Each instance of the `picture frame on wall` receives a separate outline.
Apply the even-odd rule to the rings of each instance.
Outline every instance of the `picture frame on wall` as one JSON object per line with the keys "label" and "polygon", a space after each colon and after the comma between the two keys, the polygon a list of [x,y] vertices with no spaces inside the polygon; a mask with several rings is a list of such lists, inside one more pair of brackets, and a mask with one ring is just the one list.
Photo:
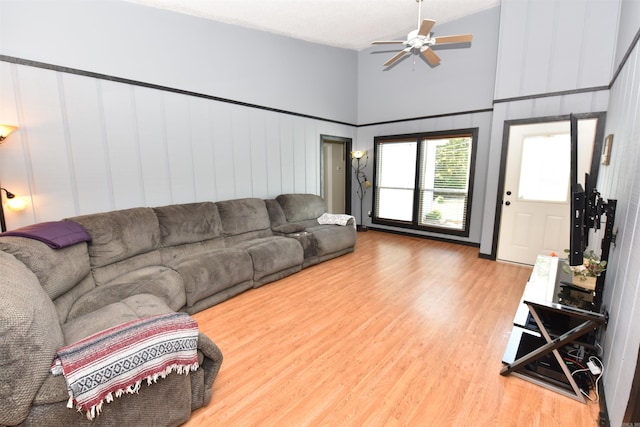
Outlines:
{"label": "picture frame on wall", "polygon": [[613,138],[613,134],[608,134],[610,135],[607,135],[604,141],[601,158],[601,164],[604,165],[609,165],[610,161],[611,153]]}

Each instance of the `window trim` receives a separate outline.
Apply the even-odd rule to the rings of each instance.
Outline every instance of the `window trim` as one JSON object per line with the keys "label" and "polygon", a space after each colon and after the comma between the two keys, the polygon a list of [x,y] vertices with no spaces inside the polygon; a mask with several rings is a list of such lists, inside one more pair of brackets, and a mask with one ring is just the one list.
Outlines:
{"label": "window trim", "polygon": [[[472,212],[473,193],[475,177],[475,170],[479,128],[469,128],[439,131],[432,131],[408,134],[381,136],[374,137],[374,158],[372,202],[372,223],[376,224],[423,231],[452,236],[469,237]],[[458,137],[471,137],[471,152],[469,162],[469,178],[464,226],[462,230],[426,225],[420,225],[419,221],[420,197],[420,167],[422,160],[422,139],[431,139],[456,138]],[[408,142],[413,140],[417,141],[416,148],[416,157],[412,217],[411,221],[394,220],[377,217],[377,208],[378,180],[377,180],[380,143],[398,141]]]}

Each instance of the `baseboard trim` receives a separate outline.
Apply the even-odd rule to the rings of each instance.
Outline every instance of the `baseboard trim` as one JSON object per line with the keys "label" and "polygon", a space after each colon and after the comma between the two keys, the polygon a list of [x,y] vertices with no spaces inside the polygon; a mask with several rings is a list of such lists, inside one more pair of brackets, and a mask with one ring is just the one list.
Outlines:
{"label": "baseboard trim", "polygon": [[393,234],[401,235],[409,237],[415,237],[424,239],[444,242],[479,248],[480,244],[479,243],[463,241],[436,236],[410,233],[410,232],[368,226],[368,230],[377,231]]}
{"label": "baseboard trim", "polygon": [[604,387],[601,387],[599,393],[599,403],[600,409],[598,423],[598,427],[610,427],[610,421],[607,407],[606,403]]}

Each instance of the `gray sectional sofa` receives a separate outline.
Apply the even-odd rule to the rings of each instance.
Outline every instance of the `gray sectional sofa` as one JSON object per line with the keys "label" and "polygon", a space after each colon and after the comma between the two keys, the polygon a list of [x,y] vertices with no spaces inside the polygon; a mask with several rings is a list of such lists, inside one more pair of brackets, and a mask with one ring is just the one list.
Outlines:
{"label": "gray sectional sofa", "polygon": [[193,314],[248,290],[290,275],[306,267],[355,250],[356,234],[352,219],[347,225],[319,224],[318,219],[327,211],[323,198],[310,194],[285,194],[269,200],[251,198],[214,202],[203,202],[151,208],[143,207],[74,217],[66,220],[81,225],[90,237],[90,242],[82,241],[54,249],[41,241],[21,236],[0,234],[0,426],[38,425],[177,425],[186,421],[194,409],[206,405],[212,397],[212,386],[222,362],[222,354],[212,340],[200,333],[198,343],[199,369],[187,375],[170,375],[136,394],[126,394],[103,406],[101,415],[91,421],[66,405],[69,398],[64,377],[50,374],[51,364],[58,348],[124,322],[177,311]]}

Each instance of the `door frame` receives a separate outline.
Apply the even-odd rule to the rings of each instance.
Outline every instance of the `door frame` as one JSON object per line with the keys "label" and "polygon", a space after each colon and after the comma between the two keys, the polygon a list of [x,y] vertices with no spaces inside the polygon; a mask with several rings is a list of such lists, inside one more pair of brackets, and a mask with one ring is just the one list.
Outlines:
{"label": "door frame", "polygon": [[[545,123],[546,122],[569,121],[571,116],[567,115],[551,116],[523,119],[508,120],[504,121],[498,184],[495,201],[495,215],[493,231],[492,249],[489,258],[496,261],[500,226],[501,226],[504,188],[511,126]],[[572,114],[578,120],[598,118],[596,129],[590,172],[590,178],[591,188],[595,188],[598,176],[600,164],[600,158],[604,137],[606,117],[606,112],[594,112],[590,113],[586,113]]]}
{"label": "door frame", "polygon": [[351,159],[350,154],[352,150],[352,138],[321,134],[320,137],[320,192],[323,197],[324,193],[325,184],[324,167],[325,162],[324,155],[324,143],[340,143],[344,144],[345,150],[345,200],[345,213],[351,215],[352,215],[352,184]]}

